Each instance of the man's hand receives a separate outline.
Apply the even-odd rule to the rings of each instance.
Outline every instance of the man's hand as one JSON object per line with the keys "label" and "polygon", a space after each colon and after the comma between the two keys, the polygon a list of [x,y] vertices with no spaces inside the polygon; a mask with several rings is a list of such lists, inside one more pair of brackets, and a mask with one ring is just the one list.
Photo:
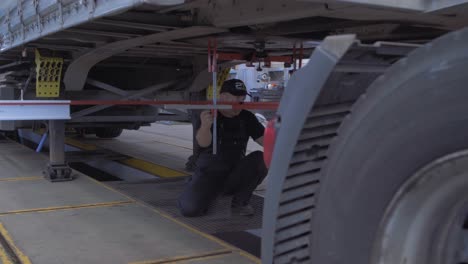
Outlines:
{"label": "man's hand", "polygon": [[201,125],[197,132],[196,137],[196,139],[200,147],[207,147],[211,145],[212,138],[211,127],[213,123],[213,116],[211,112],[212,111],[206,110],[208,111],[203,111],[200,115]]}
{"label": "man's hand", "polygon": [[200,116],[201,122],[201,127],[205,129],[210,129],[213,123],[213,116],[211,112],[212,111],[207,110],[205,111],[203,111]]}

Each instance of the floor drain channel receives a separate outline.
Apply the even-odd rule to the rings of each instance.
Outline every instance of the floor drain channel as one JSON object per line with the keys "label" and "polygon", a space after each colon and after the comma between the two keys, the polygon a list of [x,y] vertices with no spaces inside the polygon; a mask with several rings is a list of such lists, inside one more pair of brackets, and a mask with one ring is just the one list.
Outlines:
{"label": "floor drain channel", "polygon": [[2,248],[3,248],[9,259],[13,264],[22,264],[22,263],[16,253],[12,247],[7,241],[1,233],[0,234],[0,244]]}
{"label": "floor drain channel", "polygon": [[73,162],[69,164],[71,168],[84,174],[96,180],[101,182],[112,181],[122,181],[121,179],[117,177],[106,172],[91,166],[85,163],[79,162]]}

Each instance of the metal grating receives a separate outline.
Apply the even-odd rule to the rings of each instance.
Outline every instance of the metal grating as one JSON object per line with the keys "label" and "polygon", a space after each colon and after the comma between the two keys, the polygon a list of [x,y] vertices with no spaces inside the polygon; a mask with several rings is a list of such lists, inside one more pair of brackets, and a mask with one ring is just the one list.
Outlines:
{"label": "metal grating", "polygon": [[263,198],[253,195],[251,203],[257,213],[251,217],[232,215],[230,214],[231,196],[221,197],[213,204],[210,207],[207,215],[199,217],[189,218],[183,217],[179,212],[176,201],[182,191],[185,184],[185,180],[170,181],[162,179],[134,183],[122,182],[105,183],[116,189],[134,198],[144,202],[165,213],[166,213],[180,221],[190,225],[199,230],[211,234],[220,233],[241,231],[261,228],[262,222],[263,202]]}

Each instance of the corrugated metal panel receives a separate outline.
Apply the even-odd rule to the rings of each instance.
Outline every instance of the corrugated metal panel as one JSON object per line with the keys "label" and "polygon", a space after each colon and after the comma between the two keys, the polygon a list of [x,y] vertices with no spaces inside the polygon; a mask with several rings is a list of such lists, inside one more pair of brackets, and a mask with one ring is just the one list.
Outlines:
{"label": "corrugated metal panel", "polygon": [[[14,0],[3,0],[0,6],[0,45],[0,52],[7,50],[61,30],[75,26],[103,16],[114,15],[118,13],[126,11],[144,4],[159,5],[163,6],[169,3],[163,0],[101,0],[97,1],[91,0],[24,0],[20,1]],[[181,0],[177,1],[173,1],[173,4],[180,4]]]}

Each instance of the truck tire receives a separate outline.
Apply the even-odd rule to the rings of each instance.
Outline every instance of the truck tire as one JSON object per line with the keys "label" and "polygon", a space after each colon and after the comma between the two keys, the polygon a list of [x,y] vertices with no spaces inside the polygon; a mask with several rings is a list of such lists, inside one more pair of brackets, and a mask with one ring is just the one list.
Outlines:
{"label": "truck tire", "polygon": [[[273,257],[274,263],[310,263],[327,264],[350,263],[369,264],[380,263],[384,264],[403,263],[411,264],[434,263],[468,263],[468,250],[466,245],[468,230],[468,153],[468,90],[465,86],[468,82],[468,53],[466,49],[468,42],[468,29],[451,33],[415,51],[394,65],[374,82],[353,107],[338,130],[337,135],[326,154],[327,158],[322,169],[312,167],[316,158],[313,154],[307,159],[303,152],[297,151],[292,156],[280,199]],[[313,120],[309,118],[304,125],[296,147],[310,130],[306,129]],[[292,185],[293,180],[303,184]]]}
{"label": "truck tire", "polygon": [[106,139],[115,138],[121,135],[123,131],[123,129],[121,128],[109,127],[105,127],[103,128],[96,128],[95,131],[97,137]]}

